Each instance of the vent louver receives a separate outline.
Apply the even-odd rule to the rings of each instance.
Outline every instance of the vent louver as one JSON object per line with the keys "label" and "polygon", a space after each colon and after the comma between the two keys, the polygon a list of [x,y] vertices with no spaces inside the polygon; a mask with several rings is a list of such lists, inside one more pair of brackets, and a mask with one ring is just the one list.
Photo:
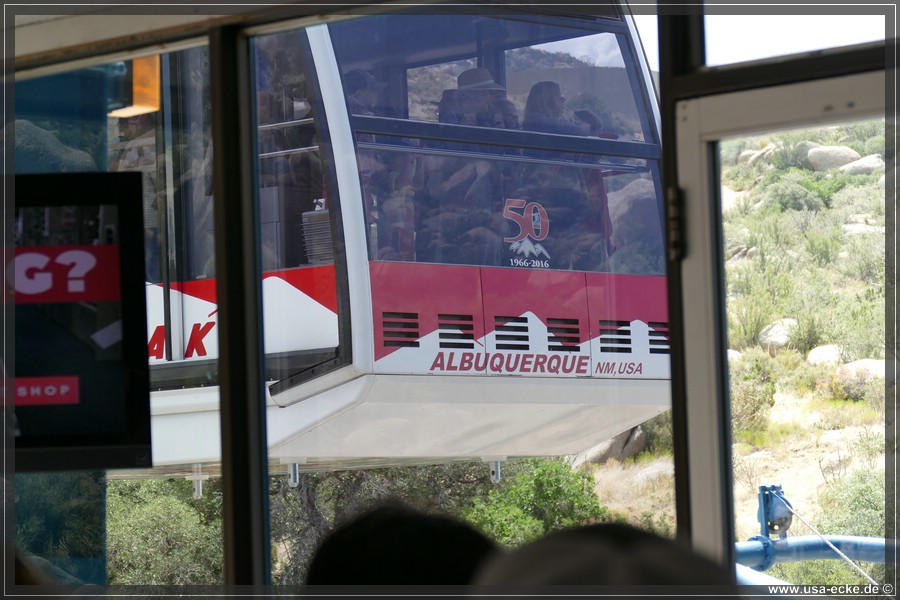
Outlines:
{"label": "vent louver", "polygon": [[419,347],[418,340],[420,336],[419,330],[418,313],[388,312],[382,312],[383,324],[384,347]]}
{"label": "vent louver", "polygon": [[548,338],[548,347],[550,351],[565,351],[570,352],[579,350],[580,334],[579,320],[568,318],[547,318]]}
{"label": "vent louver", "polygon": [[623,353],[632,353],[632,343],[630,322],[624,321],[601,320],[599,323],[600,339],[600,352]]}
{"label": "vent louver", "polygon": [[662,322],[650,322],[648,324],[651,329],[649,332],[650,342],[650,354],[670,354],[671,351],[669,337],[669,327],[668,323]]}
{"label": "vent louver", "polygon": [[440,348],[451,349],[474,349],[474,319],[472,315],[445,314],[438,314],[438,321],[439,343]]}
{"label": "vent louver", "polygon": [[521,350],[526,351],[530,350],[528,322],[527,317],[494,316],[496,335],[496,349],[501,350]]}

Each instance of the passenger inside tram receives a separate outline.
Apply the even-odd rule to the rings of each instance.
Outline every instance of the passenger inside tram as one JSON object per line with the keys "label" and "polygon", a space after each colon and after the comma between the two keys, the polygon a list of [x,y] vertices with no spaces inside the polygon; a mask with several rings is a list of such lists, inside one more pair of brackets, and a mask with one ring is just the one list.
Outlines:
{"label": "passenger inside tram", "polygon": [[375,115],[379,97],[386,84],[377,80],[367,71],[360,69],[356,69],[345,73],[344,81],[351,113],[362,115]]}
{"label": "passenger inside tram", "polygon": [[[599,236],[604,227],[598,201],[592,201],[584,167],[564,164],[573,162],[571,155],[557,152],[528,150],[525,156],[541,159],[540,163],[527,162],[521,164],[514,179],[514,191],[511,197],[539,207],[531,214],[546,215],[534,229],[541,242],[540,250],[554,269],[598,270],[608,256],[609,235]],[[553,81],[542,81],[534,84],[528,95],[523,122],[523,130],[547,133],[584,136],[588,134],[590,126],[567,107],[559,84]]]}

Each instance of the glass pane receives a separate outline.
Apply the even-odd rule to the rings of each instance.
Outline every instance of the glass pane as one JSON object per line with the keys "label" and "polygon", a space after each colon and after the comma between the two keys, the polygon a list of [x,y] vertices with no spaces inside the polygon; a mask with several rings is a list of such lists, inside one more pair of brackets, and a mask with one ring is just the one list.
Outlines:
{"label": "glass pane", "polygon": [[[720,144],[728,327],[736,530],[739,543],[755,535],[819,544],[817,534],[884,537],[885,379],[885,219],[884,120],[840,123],[816,129],[780,131],[724,140]],[[801,584],[869,583],[858,571],[832,554],[837,559],[778,563],[766,572],[780,579]],[[758,520],[758,496],[765,486],[773,505],[765,526]],[[884,577],[883,564],[860,563],[876,581]],[[791,504],[789,511],[778,495]]]}
{"label": "glass pane", "polygon": [[413,140],[413,146],[424,148],[416,152],[403,144],[374,146],[360,142],[360,160],[378,165],[383,176],[364,179],[367,197],[382,198],[379,211],[367,210],[372,260],[377,260],[662,275],[664,271],[662,235],[658,216],[657,191],[648,161],[599,155],[586,156],[563,152],[523,151],[485,145],[451,155],[446,149],[465,148],[465,144]]}
{"label": "glass pane", "polygon": [[339,200],[329,187],[320,140],[324,138],[319,125],[322,115],[322,101],[309,73],[311,65],[303,31],[293,31],[254,38],[252,45],[256,79],[258,167],[263,283],[264,342],[268,377],[275,380],[289,377],[335,358],[338,345],[337,291],[332,234],[333,207]]}
{"label": "glass pane", "polygon": [[842,15],[757,14],[753,15],[705,15],[706,65],[713,66],[777,57],[792,54],[884,40],[886,21],[883,15],[846,14]]}
{"label": "glass pane", "polygon": [[[203,495],[197,486],[209,473],[196,465],[219,457],[218,393],[215,384],[217,355],[212,218],[210,108],[207,48],[200,48],[110,63],[16,83],[15,173],[47,173],[81,171],[134,171],[142,173],[144,231],[120,233],[144,239],[146,289],[152,413],[153,469],[136,471],[17,474],[16,543],[27,561],[55,581],[70,584],[208,584],[222,582],[221,514],[217,482],[209,483]],[[75,215],[58,223],[48,223],[48,234],[58,239],[98,235],[98,223]]]}

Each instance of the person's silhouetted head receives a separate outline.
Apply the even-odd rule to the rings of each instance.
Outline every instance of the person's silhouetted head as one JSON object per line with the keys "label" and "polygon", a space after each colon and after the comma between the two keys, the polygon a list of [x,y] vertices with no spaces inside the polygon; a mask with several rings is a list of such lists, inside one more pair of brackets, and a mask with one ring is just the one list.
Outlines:
{"label": "person's silhouetted head", "polygon": [[471,527],[450,517],[427,514],[399,505],[390,505],[377,508],[337,529],[323,541],[314,555],[305,580],[308,585],[465,585],[469,583],[479,563],[496,549],[494,543]]}
{"label": "person's silhouetted head", "polygon": [[693,552],[673,540],[626,525],[609,523],[586,526],[553,533],[506,554],[498,555],[485,563],[475,578],[475,584],[540,585],[677,585],[681,584],[734,586],[733,578],[727,569]]}

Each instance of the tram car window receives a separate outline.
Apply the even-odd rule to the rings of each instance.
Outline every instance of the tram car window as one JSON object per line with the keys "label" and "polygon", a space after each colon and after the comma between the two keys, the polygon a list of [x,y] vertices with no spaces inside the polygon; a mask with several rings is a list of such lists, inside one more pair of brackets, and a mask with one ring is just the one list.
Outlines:
{"label": "tram car window", "polygon": [[389,15],[333,25],[331,33],[353,127],[372,260],[663,275],[662,235],[659,218],[658,137],[637,71],[624,22],[603,17],[589,23],[546,17],[493,18],[470,15]]}

